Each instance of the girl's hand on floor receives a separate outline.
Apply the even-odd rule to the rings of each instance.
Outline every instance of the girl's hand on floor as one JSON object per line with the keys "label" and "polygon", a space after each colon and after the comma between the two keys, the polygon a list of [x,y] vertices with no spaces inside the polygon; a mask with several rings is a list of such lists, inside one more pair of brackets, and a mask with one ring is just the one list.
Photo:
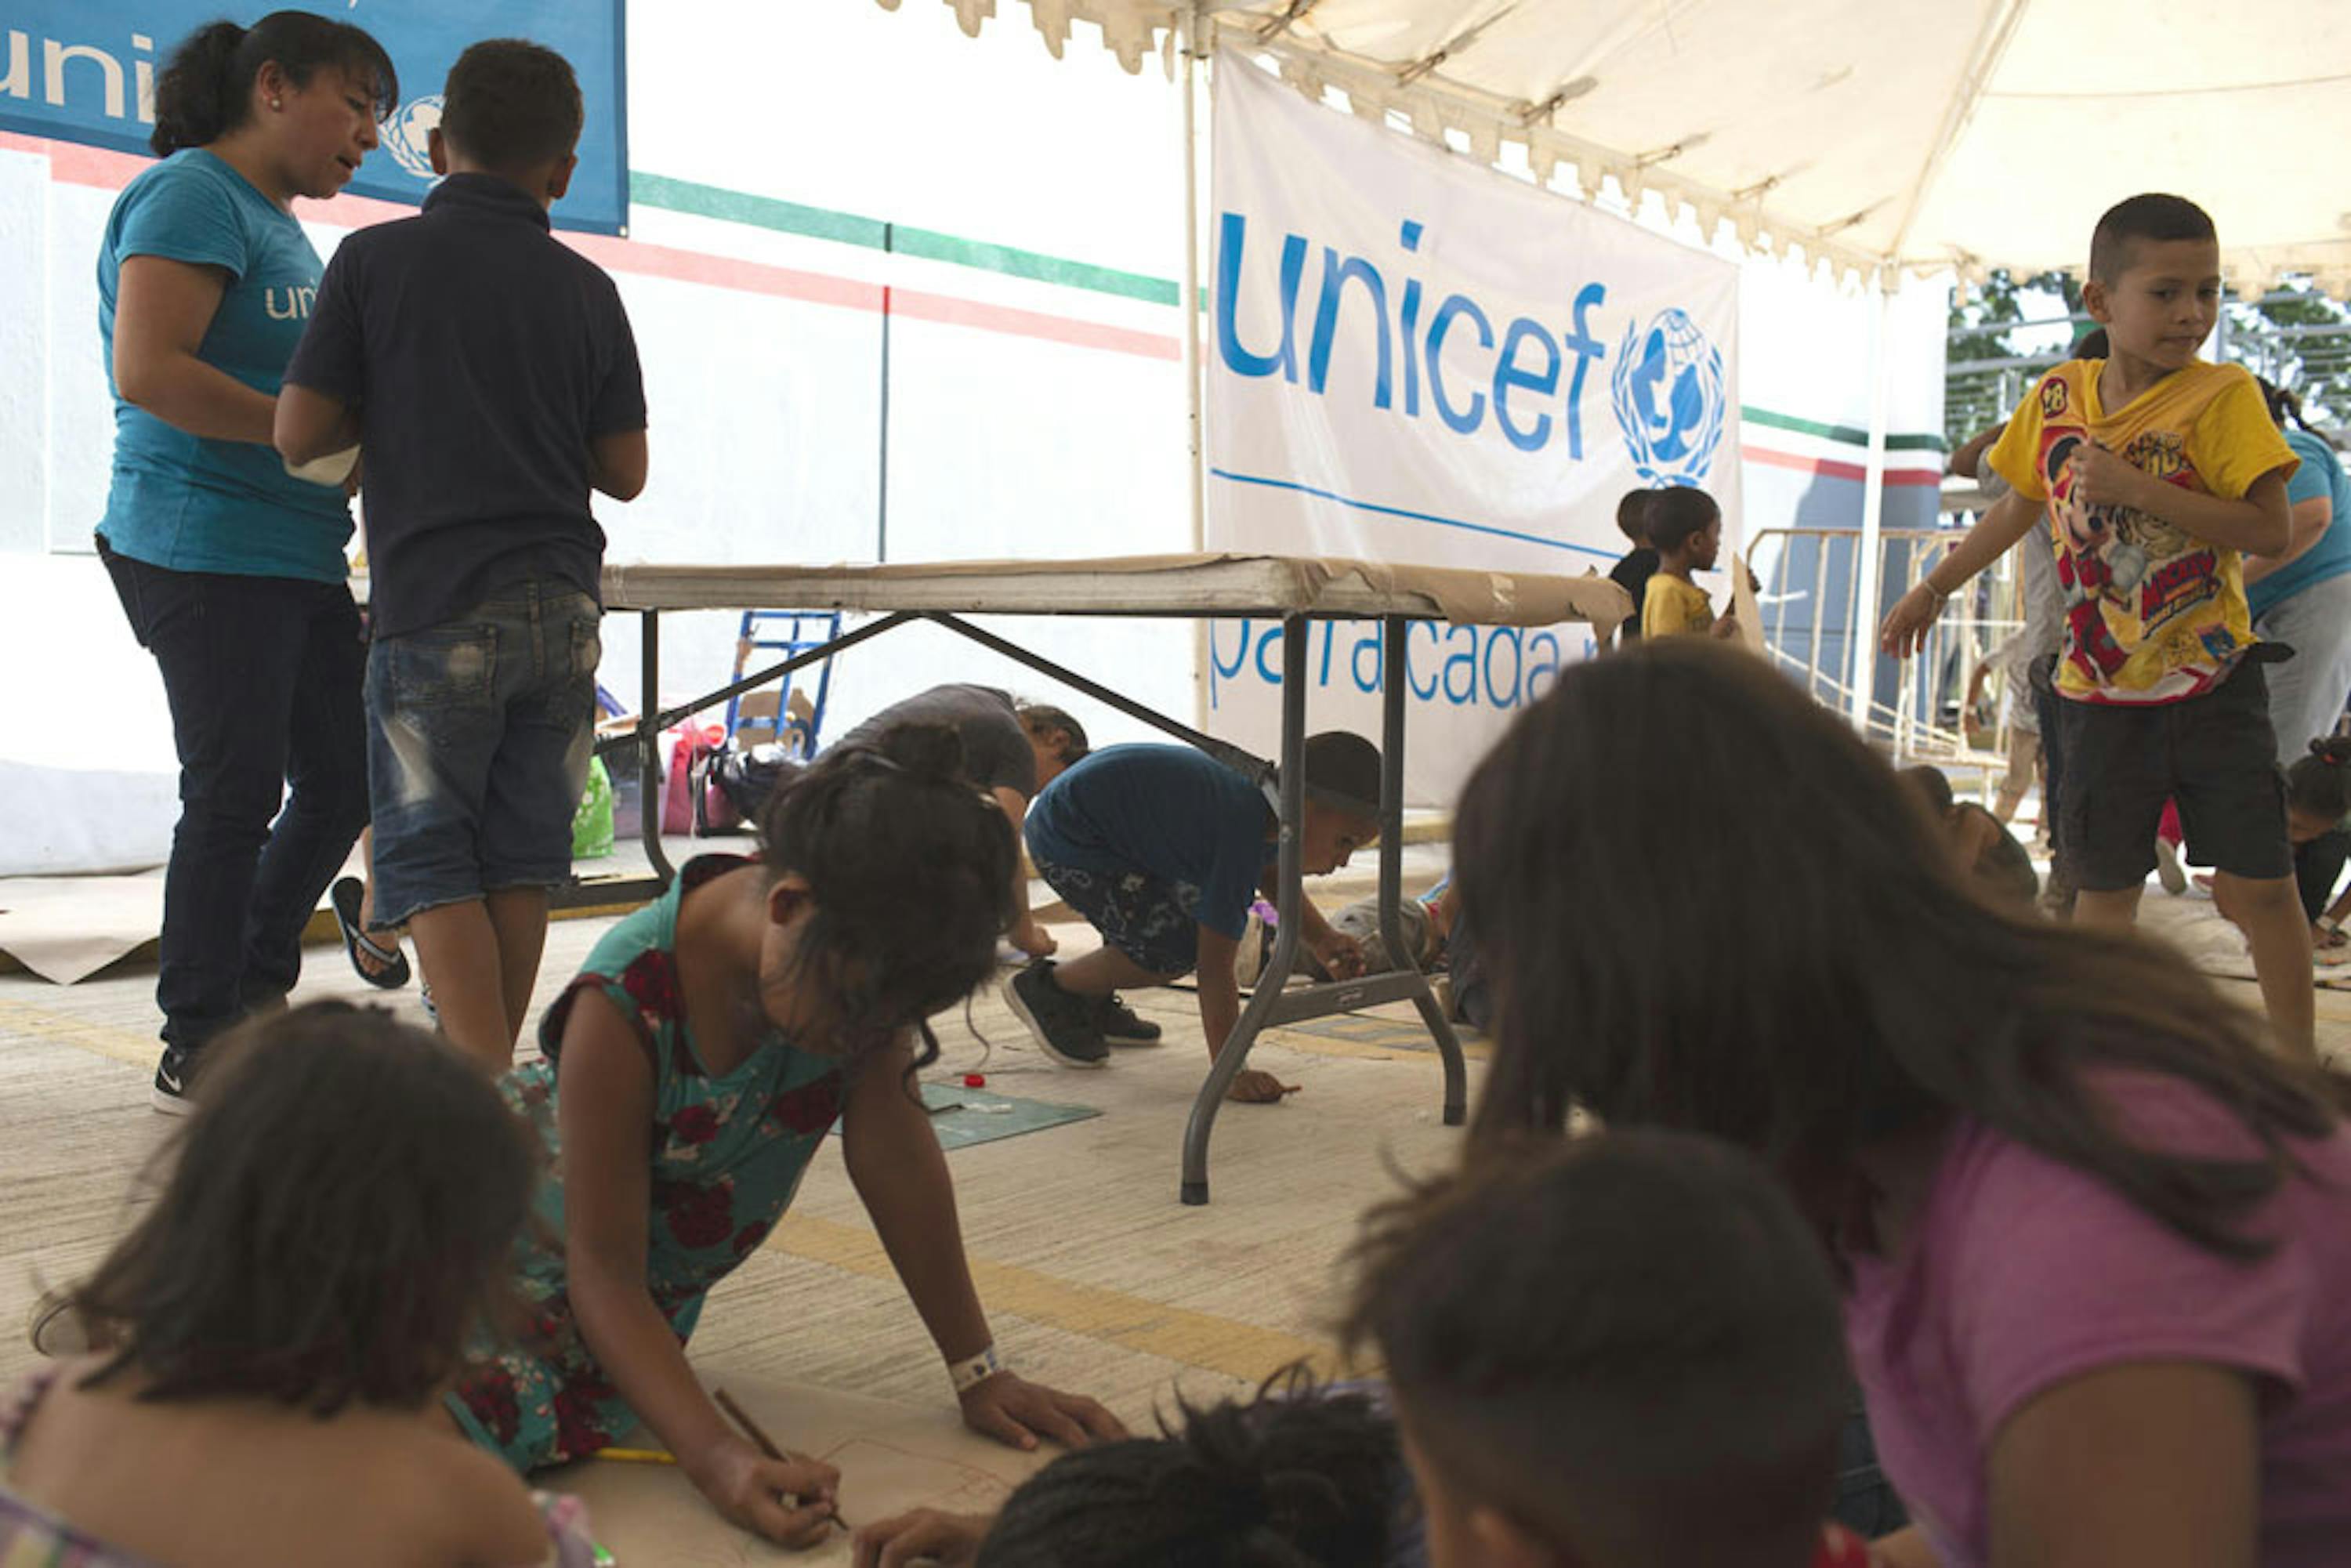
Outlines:
{"label": "girl's hand on floor", "polygon": [[918,1561],[938,1563],[941,1568],[971,1568],[992,1516],[948,1513],[930,1509],[919,1509],[860,1527],[853,1538],[853,1568],[909,1568]]}
{"label": "girl's hand on floor", "polygon": [[1097,1401],[1029,1383],[1008,1371],[987,1377],[963,1393],[960,1399],[967,1427],[1010,1447],[1027,1450],[1035,1448],[1041,1437],[1075,1449],[1129,1436],[1121,1422]]}
{"label": "girl's hand on floor", "polygon": [[1247,1103],[1276,1103],[1288,1095],[1299,1092],[1301,1085],[1282,1083],[1274,1074],[1258,1070],[1245,1070],[1237,1076],[1228,1091],[1228,1099]]}
{"label": "girl's hand on floor", "polygon": [[837,1468],[808,1458],[769,1459],[747,1442],[735,1438],[687,1467],[691,1479],[721,1515],[737,1527],[785,1546],[803,1548],[823,1542],[834,1527],[834,1500],[840,1478]]}

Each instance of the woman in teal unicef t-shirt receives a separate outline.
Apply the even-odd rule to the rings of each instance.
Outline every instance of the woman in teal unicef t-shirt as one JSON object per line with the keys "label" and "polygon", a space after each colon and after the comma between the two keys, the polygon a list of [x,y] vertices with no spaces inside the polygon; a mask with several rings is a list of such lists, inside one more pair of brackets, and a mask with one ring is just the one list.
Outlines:
{"label": "woman in teal unicef t-shirt", "polygon": [[367,820],[361,634],[342,553],[352,528],[343,488],[289,476],[271,444],[276,396],[313,303],[322,264],[289,208],[295,196],[332,197],[352,177],[398,96],[392,63],[372,37],[350,25],[287,10],[246,27],[214,22],[182,43],[156,85],[153,149],[164,160],[132,180],[112,208],[98,263],[100,333],[116,399],[116,441],[109,500],[97,541],[133,631],[162,668],[180,761],[182,809],[167,872],[157,997],[165,1019],[154,1099],[159,1110],[183,1110],[206,1040],[290,991],[298,974],[300,932]]}

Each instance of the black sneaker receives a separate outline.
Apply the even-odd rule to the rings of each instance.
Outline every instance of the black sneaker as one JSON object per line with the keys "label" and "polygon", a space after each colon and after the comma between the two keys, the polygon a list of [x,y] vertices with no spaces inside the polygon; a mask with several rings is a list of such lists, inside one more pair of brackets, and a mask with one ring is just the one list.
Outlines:
{"label": "black sneaker", "polygon": [[190,1114],[195,1109],[191,1088],[194,1072],[194,1057],[179,1046],[166,1045],[155,1074],[151,1097],[151,1105],[157,1112],[172,1115]]}
{"label": "black sneaker", "polygon": [[1100,1068],[1110,1054],[1097,1020],[1097,1001],[1064,991],[1052,977],[1052,961],[1040,958],[1015,974],[1006,985],[1005,996],[1012,1009],[1029,1029],[1041,1050],[1055,1061],[1072,1068]]}
{"label": "black sneaker", "polygon": [[1116,1044],[1144,1045],[1158,1044],[1162,1036],[1162,1028],[1157,1022],[1143,1019],[1114,992],[1100,999],[1095,1009],[1098,1030],[1106,1041]]}

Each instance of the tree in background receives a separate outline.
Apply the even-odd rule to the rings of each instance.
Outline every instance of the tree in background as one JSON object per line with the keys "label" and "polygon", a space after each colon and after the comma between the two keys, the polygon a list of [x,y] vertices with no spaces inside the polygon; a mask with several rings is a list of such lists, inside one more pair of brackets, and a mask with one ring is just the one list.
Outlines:
{"label": "tree in background", "polygon": [[[2061,361],[2075,329],[2087,326],[2077,282],[2068,273],[2050,272],[2021,277],[1998,269],[1961,304],[1955,291],[1947,347],[1946,437],[1953,448],[2003,419],[2040,373]],[[2351,436],[2351,313],[2302,279],[2293,279],[2257,302],[2231,298],[2226,306],[2225,356],[2297,392],[2312,423]]]}

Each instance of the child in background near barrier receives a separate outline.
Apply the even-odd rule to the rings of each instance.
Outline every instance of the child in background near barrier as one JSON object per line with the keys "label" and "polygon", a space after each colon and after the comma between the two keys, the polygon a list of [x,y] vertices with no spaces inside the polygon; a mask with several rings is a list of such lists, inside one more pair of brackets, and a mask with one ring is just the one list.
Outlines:
{"label": "child in background near barrier", "polygon": [[2303,909],[2313,926],[2314,948],[2338,956],[2351,942],[2341,929],[2341,920],[2351,912],[2351,890],[2329,904],[2351,852],[2351,737],[2325,737],[2310,741],[2307,753],[2285,770],[2289,836],[2294,847],[2295,875]]}
{"label": "child in background near barrier", "polygon": [[502,1284],[537,1176],[536,1155],[489,1083],[458,1052],[381,1012],[320,1002],[225,1038],[161,1198],[68,1301],[95,1354],[51,1364],[0,1407],[0,1563],[237,1568],[262,1563],[553,1564],[586,1568],[593,1554],[575,1500],[534,1501],[513,1474],[456,1436],[437,1400],[471,1333],[495,1323],[506,1302]]}
{"label": "child in background near barrier", "polygon": [[1714,569],[1719,553],[1723,520],[1718,503],[1702,489],[1677,486],[1652,493],[1646,512],[1646,532],[1658,555],[1658,568],[1646,583],[1641,620],[1646,638],[1698,633],[1726,640],[1739,633],[1735,616],[1727,611],[1718,619],[1707,593],[1691,580],[1693,572]]}
{"label": "child in background near barrier", "polygon": [[2134,921],[2167,799],[2179,799],[2194,857],[2219,868],[2215,894],[2244,934],[2280,1049],[2307,1059],[2314,1054],[2309,930],[2296,899],[2262,666],[2280,653],[2255,638],[2243,588],[2241,553],[2283,553],[2291,537],[2286,482],[2298,465],[2248,371],[2196,358],[2218,319],[2221,291],[2218,240],[2209,215],[2179,196],[2147,193],[2118,204],[2101,217],[2092,237],[2085,304],[2107,329],[2109,358],[2069,361],[2042,377],[1985,459],[2014,487],[1886,614],[1880,639],[1899,658],[1922,645],[1949,596],[2026,536],[2048,505],[2068,609],[2059,680],[2065,783],[2061,794],[2060,868],[2077,889],[2077,920],[2116,926]]}
{"label": "child in background near barrier", "polygon": [[1618,529],[1634,548],[1614,565],[1608,576],[1627,592],[1633,612],[1618,631],[1618,646],[1627,645],[1642,637],[1646,588],[1659,566],[1659,556],[1650,540],[1646,525],[1647,508],[1656,492],[1645,488],[1627,491],[1619,500],[1615,514]]}
{"label": "child in background near barrier", "polygon": [[[1200,1018],[1211,1060],[1220,1054],[1239,1016],[1236,960],[1255,895],[1275,896],[1276,813],[1257,782],[1188,746],[1123,746],[1093,753],[1045,787],[1029,810],[1025,830],[1031,860],[1040,875],[1102,936],[1103,946],[1065,965],[1040,959],[1011,977],[1006,998],[1047,1055],[1068,1067],[1100,1067],[1109,1057],[1102,1022],[1104,1000],[1120,988],[1163,985],[1196,971]],[[1306,803],[1299,832],[1303,873],[1322,876],[1341,868],[1379,832],[1381,760],[1377,748],[1359,736],[1332,730],[1307,737],[1301,760]],[[1333,929],[1310,901],[1301,901],[1300,940],[1329,972],[1344,978],[1364,971],[1364,955],[1355,939]],[[1250,1103],[1276,1102],[1297,1088],[1253,1068],[1235,1078],[1230,1097]]]}
{"label": "child in background near barrier", "polygon": [[492,1071],[505,1069],[522,1029],[544,942],[549,890],[570,881],[571,825],[592,749],[603,535],[590,508],[590,487],[624,501],[641,491],[646,472],[645,409],[636,349],[617,289],[607,274],[552,237],[547,208],[567,191],[584,112],[577,81],[563,57],[529,42],[498,40],[473,45],[451,68],[430,155],[444,179],[418,215],[350,235],[329,263],[277,413],[277,444],[290,462],[362,442],[372,581],[368,683],[377,924],[408,925],[442,1029]]}
{"label": "child in background near barrier", "polygon": [[469,1435],[523,1471],[592,1454],[643,1424],[723,1517],[771,1541],[807,1545],[831,1529],[832,1468],[766,1457],[721,1416],[684,1354],[709,1292],[771,1235],[836,1119],[846,1170],[946,1367],[967,1426],[1016,1448],[1124,1436],[1099,1404],[1025,1381],[1000,1363],[964,1257],[950,1174],[913,1074],[937,1055],[926,1018],[956,1004],[994,970],[996,945],[1009,923],[1013,833],[998,808],[963,777],[959,738],[946,727],[900,727],[874,747],[838,746],[768,801],[761,818],[761,862],[713,854],[685,864],[664,897],[614,925],[541,1023],[543,1059],[508,1073],[504,1092],[546,1148],[551,1168],[519,1267],[530,1335],[468,1372],[447,1403]]}

